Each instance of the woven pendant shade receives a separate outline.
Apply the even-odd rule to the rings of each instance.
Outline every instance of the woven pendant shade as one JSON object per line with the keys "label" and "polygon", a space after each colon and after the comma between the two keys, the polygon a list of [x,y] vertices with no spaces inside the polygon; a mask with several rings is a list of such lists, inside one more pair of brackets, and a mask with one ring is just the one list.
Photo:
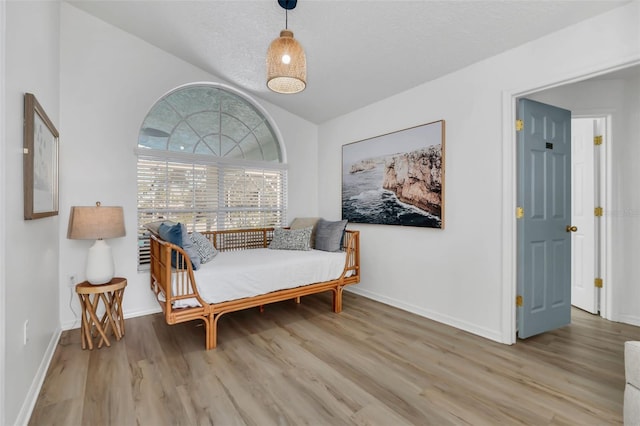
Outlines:
{"label": "woven pendant shade", "polygon": [[306,58],[305,53],[301,45],[294,39],[292,31],[285,29],[280,32],[280,37],[274,40],[269,47],[266,58],[267,70],[267,86],[273,91],[278,93],[289,94],[297,93],[305,89],[306,85]]}

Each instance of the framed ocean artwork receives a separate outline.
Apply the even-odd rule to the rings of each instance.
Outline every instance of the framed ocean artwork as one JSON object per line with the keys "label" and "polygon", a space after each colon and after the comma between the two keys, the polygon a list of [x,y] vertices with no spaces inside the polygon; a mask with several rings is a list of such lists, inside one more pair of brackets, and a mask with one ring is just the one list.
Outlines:
{"label": "framed ocean artwork", "polygon": [[342,149],[342,218],[354,223],[377,224],[423,227],[443,229],[444,225],[445,129],[445,121],[441,120],[344,145]]}

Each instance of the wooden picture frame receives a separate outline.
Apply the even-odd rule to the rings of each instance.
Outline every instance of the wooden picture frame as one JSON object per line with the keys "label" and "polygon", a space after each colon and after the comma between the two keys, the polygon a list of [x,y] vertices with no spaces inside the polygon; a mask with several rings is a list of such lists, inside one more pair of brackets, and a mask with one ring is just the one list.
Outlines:
{"label": "wooden picture frame", "polygon": [[445,121],[441,120],[343,145],[342,150],[342,218],[354,223],[411,226],[444,229]]}
{"label": "wooden picture frame", "polygon": [[23,163],[24,205],[24,219],[29,220],[58,215],[58,168],[59,134],[55,127],[33,94],[25,92],[24,99],[24,147],[23,151],[24,157]]}

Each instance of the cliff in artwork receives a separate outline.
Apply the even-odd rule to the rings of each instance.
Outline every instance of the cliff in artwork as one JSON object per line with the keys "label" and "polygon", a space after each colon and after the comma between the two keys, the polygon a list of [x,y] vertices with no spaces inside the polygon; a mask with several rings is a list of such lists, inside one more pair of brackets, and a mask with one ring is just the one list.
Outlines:
{"label": "cliff in artwork", "polygon": [[377,159],[364,159],[366,160],[361,160],[351,165],[351,167],[349,173],[356,173],[368,170],[374,169],[381,160]]}
{"label": "cliff in artwork", "polygon": [[435,145],[408,153],[399,154],[386,159],[384,173],[383,188],[394,192],[400,201],[417,207],[433,215],[441,217],[442,199],[442,154],[441,145]]}

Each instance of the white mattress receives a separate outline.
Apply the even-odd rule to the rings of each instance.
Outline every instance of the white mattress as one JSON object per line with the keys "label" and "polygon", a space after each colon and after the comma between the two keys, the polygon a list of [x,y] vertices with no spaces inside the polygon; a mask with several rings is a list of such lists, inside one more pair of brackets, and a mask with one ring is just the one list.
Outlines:
{"label": "white mattress", "polygon": [[[329,252],[317,250],[302,251],[290,250],[277,250],[265,248],[226,252],[221,252],[213,259],[194,272],[198,290],[202,298],[209,303],[216,303],[264,294],[278,290],[292,288],[339,278],[343,271],[346,258],[346,252]],[[180,301],[175,307],[199,306],[197,299]]]}

